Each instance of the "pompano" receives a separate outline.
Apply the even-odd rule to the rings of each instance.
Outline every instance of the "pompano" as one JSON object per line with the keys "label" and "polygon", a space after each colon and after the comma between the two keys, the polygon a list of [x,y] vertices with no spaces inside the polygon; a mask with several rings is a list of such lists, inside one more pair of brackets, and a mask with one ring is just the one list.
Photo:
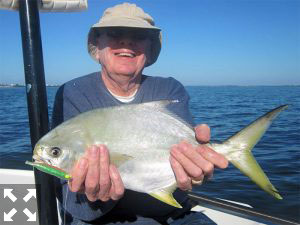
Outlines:
{"label": "pompano", "polygon": [[[94,144],[104,144],[108,147],[111,161],[117,166],[126,189],[146,193],[166,203],[176,207],[181,207],[179,203],[174,199],[172,194],[176,188],[176,180],[169,161],[169,151],[172,145],[184,140],[195,146],[198,145],[193,128],[165,108],[169,104],[179,104],[174,101],[163,100],[139,104],[125,105],[114,107],[95,109],[81,114],[64,122],[41,138],[35,146],[33,158],[38,162],[43,162],[69,172],[79,158],[83,155],[86,148]],[[270,125],[272,121],[282,110],[286,109],[288,105],[283,105],[265,114],[221,144],[211,143],[206,145],[223,155],[261,188],[278,199],[282,199],[277,190],[271,183],[254,158],[251,151]]]}

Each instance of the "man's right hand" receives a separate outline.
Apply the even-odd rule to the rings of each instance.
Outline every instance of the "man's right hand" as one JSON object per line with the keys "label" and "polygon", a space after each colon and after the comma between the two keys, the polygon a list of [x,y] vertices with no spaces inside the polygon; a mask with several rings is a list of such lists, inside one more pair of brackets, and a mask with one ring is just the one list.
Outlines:
{"label": "man's right hand", "polygon": [[85,193],[90,202],[97,201],[95,200],[107,201],[111,199],[116,200],[120,199],[124,193],[124,185],[122,181],[121,177],[115,165],[111,164],[108,150],[105,145],[93,145],[87,149],[84,155],[77,163],[74,167],[71,173],[72,178],[69,182],[69,187],[72,192],[76,192]]}

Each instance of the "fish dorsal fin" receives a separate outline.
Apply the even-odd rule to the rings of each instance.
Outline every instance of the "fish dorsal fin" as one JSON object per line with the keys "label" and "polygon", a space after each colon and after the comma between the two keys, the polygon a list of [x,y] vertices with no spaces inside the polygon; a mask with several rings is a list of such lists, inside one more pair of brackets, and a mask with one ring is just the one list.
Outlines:
{"label": "fish dorsal fin", "polygon": [[176,200],[173,196],[173,193],[177,186],[173,185],[172,186],[165,188],[157,190],[153,192],[149,193],[148,194],[157,199],[165,203],[175,207],[178,208],[182,208],[182,207]]}
{"label": "fish dorsal fin", "polygon": [[114,152],[110,152],[110,161],[115,165],[118,167],[124,163],[132,159],[133,159],[133,157],[125,154]]}
{"label": "fish dorsal fin", "polygon": [[174,118],[182,123],[190,129],[194,131],[194,128],[188,123],[180,117],[168,109],[167,106],[171,104],[179,104],[182,102],[178,100],[158,100],[160,101],[145,102],[147,103],[138,104],[139,107],[143,107],[144,108],[146,107],[151,109],[152,110],[158,111],[168,115]]}

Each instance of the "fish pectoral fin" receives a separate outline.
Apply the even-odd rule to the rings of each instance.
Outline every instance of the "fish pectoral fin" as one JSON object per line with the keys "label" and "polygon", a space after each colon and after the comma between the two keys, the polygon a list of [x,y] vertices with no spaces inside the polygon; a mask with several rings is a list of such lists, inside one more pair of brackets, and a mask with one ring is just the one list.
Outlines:
{"label": "fish pectoral fin", "polygon": [[182,208],[182,207],[176,200],[173,196],[173,192],[168,191],[170,190],[165,189],[162,189],[149,193],[148,194],[157,199],[165,203],[178,208]]}
{"label": "fish pectoral fin", "polygon": [[118,167],[124,163],[132,159],[133,159],[133,157],[125,154],[114,152],[110,152],[110,161],[115,165]]}
{"label": "fish pectoral fin", "polygon": [[231,163],[239,169],[243,173],[247,176],[255,183],[264,190],[273,196],[278,199],[282,199],[277,189],[273,186],[268,178],[260,166],[255,159],[250,151],[244,151],[238,160],[231,160]]}

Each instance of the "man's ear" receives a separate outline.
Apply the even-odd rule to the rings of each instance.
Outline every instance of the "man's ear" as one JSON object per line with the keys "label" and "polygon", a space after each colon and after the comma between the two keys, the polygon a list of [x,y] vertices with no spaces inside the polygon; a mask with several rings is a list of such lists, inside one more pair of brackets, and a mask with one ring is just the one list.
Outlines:
{"label": "man's ear", "polygon": [[97,46],[96,51],[95,58],[96,56],[97,61],[99,61],[100,57],[100,52],[98,47]]}

